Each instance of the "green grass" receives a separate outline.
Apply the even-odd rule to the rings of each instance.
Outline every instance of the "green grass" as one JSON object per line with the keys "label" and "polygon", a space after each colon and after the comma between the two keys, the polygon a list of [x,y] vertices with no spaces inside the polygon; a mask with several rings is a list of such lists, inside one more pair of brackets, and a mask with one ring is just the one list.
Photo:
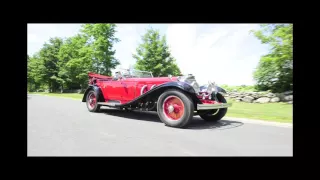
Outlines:
{"label": "green grass", "polygon": [[[228,99],[227,98],[228,102],[233,102],[232,107],[228,108],[228,112],[226,116],[231,117],[245,118],[252,119],[257,119],[277,122],[292,123],[292,114],[293,109],[292,104],[280,103],[275,103],[259,104],[253,103],[235,102],[234,100]],[[29,93],[32,94],[38,94],[50,96],[60,97],[64,97],[82,100],[83,94],[71,93]]]}
{"label": "green grass", "polygon": [[51,96],[59,97],[63,97],[75,99],[82,99],[83,95],[84,94],[72,93],[49,93],[39,92],[36,92],[32,93],[28,93],[31,94],[37,94]]}
{"label": "green grass", "polygon": [[233,117],[245,118],[254,119],[259,119],[269,121],[281,122],[288,123],[292,123],[293,115],[292,116],[293,110],[293,108],[292,104],[282,103],[273,103],[261,104],[251,103],[237,102],[233,101],[235,100],[227,99],[228,102],[232,102],[233,103],[231,107],[229,108],[226,116]]}

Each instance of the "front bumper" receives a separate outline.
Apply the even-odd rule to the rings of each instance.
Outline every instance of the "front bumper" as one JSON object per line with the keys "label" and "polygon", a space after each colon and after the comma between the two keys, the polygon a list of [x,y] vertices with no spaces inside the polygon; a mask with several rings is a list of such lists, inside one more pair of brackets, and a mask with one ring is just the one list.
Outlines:
{"label": "front bumper", "polygon": [[225,108],[233,106],[232,105],[232,103],[220,103],[218,104],[197,104],[197,110],[203,110],[218,109]]}

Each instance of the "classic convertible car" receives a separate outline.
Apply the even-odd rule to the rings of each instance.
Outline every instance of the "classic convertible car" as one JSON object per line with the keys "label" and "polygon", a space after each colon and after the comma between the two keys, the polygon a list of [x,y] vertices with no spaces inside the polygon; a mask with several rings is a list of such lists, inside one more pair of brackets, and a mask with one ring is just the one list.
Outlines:
{"label": "classic convertible car", "polygon": [[226,91],[218,86],[214,83],[209,82],[208,85],[200,87],[196,81],[194,76],[190,74],[174,77],[170,76],[166,77],[153,77],[152,73],[130,69],[123,72],[117,72],[114,77],[105,76],[93,73],[89,73],[89,86],[85,92],[83,97],[82,102],[86,102],[88,110],[91,112],[98,112],[101,106],[106,106],[126,110],[156,111],[161,121],[168,126],[181,128],[186,127],[195,115],[199,115],[203,119],[207,121],[217,121],[224,117],[227,112],[227,108],[232,104],[227,102],[223,95]]}

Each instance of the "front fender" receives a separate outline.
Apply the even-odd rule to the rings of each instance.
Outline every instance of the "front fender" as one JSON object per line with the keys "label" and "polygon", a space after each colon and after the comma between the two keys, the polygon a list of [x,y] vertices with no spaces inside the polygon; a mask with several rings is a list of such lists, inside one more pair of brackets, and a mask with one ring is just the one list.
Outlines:
{"label": "front fender", "polygon": [[89,85],[89,86],[86,90],[82,99],[82,102],[86,102],[86,97],[88,93],[90,90],[94,90],[97,94],[99,98],[98,101],[100,102],[104,102],[104,98],[101,90],[100,87],[99,87],[95,85]]}
{"label": "front fender", "polygon": [[129,105],[137,102],[142,99],[147,98],[157,99],[165,90],[170,89],[177,89],[190,95],[192,99],[193,99],[195,103],[201,103],[201,102],[197,97],[195,91],[192,86],[186,83],[177,81],[171,81],[157,86],[148,91],[140,96],[125,104],[122,105],[124,106]]}
{"label": "front fender", "polygon": [[219,92],[216,92],[222,94],[223,95],[228,93],[224,90],[226,89],[220,88],[222,87],[217,86],[217,91]]}

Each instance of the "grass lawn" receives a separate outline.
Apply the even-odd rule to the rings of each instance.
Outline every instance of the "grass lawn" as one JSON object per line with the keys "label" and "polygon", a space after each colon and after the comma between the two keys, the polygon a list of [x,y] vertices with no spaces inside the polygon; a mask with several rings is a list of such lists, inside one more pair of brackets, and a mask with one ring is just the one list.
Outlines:
{"label": "grass lawn", "polygon": [[33,93],[27,93],[30,94],[37,94],[50,96],[61,97],[65,97],[75,99],[82,99],[83,95],[84,94],[72,93],[51,93],[37,92],[37,93],[35,92]]}
{"label": "grass lawn", "polygon": [[[232,107],[229,108],[226,116],[231,117],[245,118],[252,119],[258,119],[262,120],[279,122],[292,123],[293,115],[292,116],[293,110],[292,104],[280,103],[274,103],[262,104],[237,102],[233,101],[235,100],[227,99],[228,101],[233,103]],[[31,94],[38,94],[52,96],[61,97],[65,97],[82,100],[83,94],[71,93],[62,93],[64,94],[58,93],[28,93]]]}
{"label": "grass lawn", "polygon": [[282,103],[273,103],[261,104],[253,103],[235,102],[235,100],[233,100],[227,99],[228,102],[233,102],[232,107],[229,108],[226,116],[253,119],[258,119],[270,121],[283,122],[288,123],[292,123],[293,115],[293,108],[292,104]]}

